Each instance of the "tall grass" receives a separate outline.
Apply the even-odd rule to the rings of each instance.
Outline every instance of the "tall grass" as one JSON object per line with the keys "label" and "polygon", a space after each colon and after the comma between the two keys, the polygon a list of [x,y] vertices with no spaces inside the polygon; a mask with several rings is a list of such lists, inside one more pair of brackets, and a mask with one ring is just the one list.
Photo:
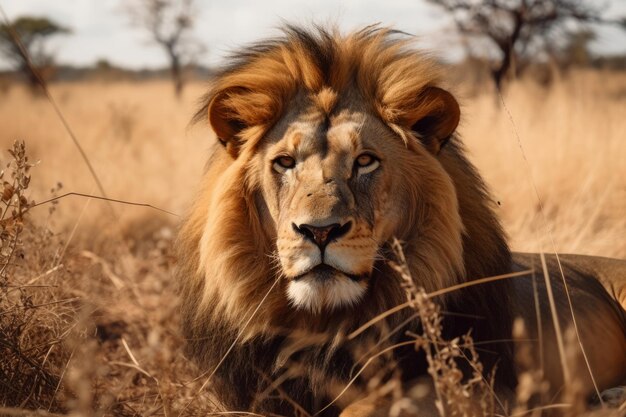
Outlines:
{"label": "tall grass", "polygon": [[[32,207],[16,256],[7,268],[15,296],[5,298],[15,310],[24,312],[19,343],[13,349],[15,365],[27,370],[11,392],[14,402],[2,402],[0,406],[27,407],[63,413],[134,415],[172,415],[182,411],[201,414],[215,409],[193,365],[183,359],[178,329],[177,300],[170,270],[174,262],[170,249],[178,218],[148,208],[115,205],[113,216],[108,203],[70,196],[53,205]],[[475,164],[484,175],[500,205],[499,211],[515,251],[552,251],[585,253],[626,258],[626,163],[626,73],[577,72],[545,88],[529,80],[513,83],[499,100],[489,89],[472,95],[464,84],[458,87],[464,116],[459,131]],[[169,83],[156,81],[143,83],[72,83],[52,85],[52,91],[93,165],[109,197],[147,203],[182,214],[194,194],[212,136],[206,128],[187,129],[189,118],[206,86],[198,83],[189,87],[181,101],[174,100]],[[65,192],[97,193],[96,184],[47,101],[34,97],[19,85],[0,93],[0,148],[8,149],[16,138],[26,140],[31,161],[39,161],[30,172],[33,179],[28,186],[27,200],[41,201]],[[9,161],[9,154],[1,154],[0,161]],[[0,414],[18,411],[2,409]]]}
{"label": "tall grass", "polygon": [[[195,184],[201,173],[210,138],[204,131],[187,129],[190,117],[195,109],[195,101],[205,89],[199,84],[188,90],[183,101],[178,101],[171,96],[171,86],[164,81],[149,83],[100,83],[58,84],[51,87],[52,94],[56,97],[68,121],[89,157],[109,197],[149,203],[182,214],[194,190]],[[32,159],[40,161],[32,188],[32,197],[39,201],[50,197],[50,189],[61,183],[59,194],[69,191],[98,194],[93,178],[48,102],[42,98],[34,98],[27,89],[18,86],[9,90],[0,100],[0,146],[6,149],[14,139],[21,138],[27,141]],[[71,197],[59,203],[59,212],[50,220],[54,231],[72,229],[86,203],[85,199]],[[80,240],[88,230],[106,234],[110,227],[106,225],[108,204],[92,200],[82,222],[97,227],[80,229],[76,236]],[[129,207],[117,207],[122,226],[137,220],[141,222],[154,214],[148,210]]]}
{"label": "tall grass", "polygon": [[[511,117],[492,95],[484,94],[465,101],[463,122],[460,131],[474,161],[490,186],[496,198],[501,203],[500,213],[514,249],[521,251],[550,251],[554,249],[550,241],[552,235],[558,251],[590,254],[626,258],[626,217],[624,213],[626,206],[626,140],[626,119],[626,73],[578,72],[557,81],[548,89],[529,81],[512,84],[503,97]],[[547,229],[540,211],[540,201],[543,206],[547,222]]]}

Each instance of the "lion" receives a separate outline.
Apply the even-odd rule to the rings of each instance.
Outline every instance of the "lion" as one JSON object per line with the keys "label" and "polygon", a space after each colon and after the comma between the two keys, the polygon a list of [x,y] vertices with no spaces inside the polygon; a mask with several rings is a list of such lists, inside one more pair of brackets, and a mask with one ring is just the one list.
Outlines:
{"label": "lion", "polygon": [[[182,323],[188,353],[208,373],[216,397],[227,410],[282,415],[386,415],[389,403],[364,399],[368,377],[356,378],[340,401],[332,401],[354,375],[355,355],[371,342],[382,348],[408,340],[407,330],[420,328],[410,308],[399,311],[352,339],[345,335],[406,300],[406,293],[396,270],[390,264],[392,239],[399,239],[414,283],[428,293],[483,278],[515,273],[518,277],[468,286],[436,298],[444,312],[442,328],[447,341],[469,333],[478,347],[485,377],[494,376],[496,392],[513,392],[518,380],[511,326],[518,316],[525,320],[531,340],[542,339],[541,347],[534,341],[533,352],[541,352],[544,374],[552,393],[558,393],[565,383],[541,265],[539,255],[511,253],[485,184],[466,156],[457,131],[461,109],[433,60],[413,48],[411,38],[394,30],[373,26],[347,35],[317,27],[311,30],[287,26],[282,37],[261,41],[233,55],[228,66],[216,75],[195,120],[207,120],[217,135],[201,183],[200,192],[178,234],[178,279],[181,285]],[[579,359],[568,376],[581,382],[584,394],[621,384],[626,378],[626,261],[574,256],[550,257],[546,260],[561,329],[573,323],[563,283],[567,283],[579,335],[594,379]],[[425,359],[413,347],[392,349],[373,368],[399,377],[407,386],[427,374]]]}

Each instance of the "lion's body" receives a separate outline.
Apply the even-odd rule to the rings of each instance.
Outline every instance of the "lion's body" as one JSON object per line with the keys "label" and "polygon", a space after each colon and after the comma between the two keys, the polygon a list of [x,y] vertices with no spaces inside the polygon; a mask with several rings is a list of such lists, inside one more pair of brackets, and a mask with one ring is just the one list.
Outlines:
{"label": "lion's body", "polygon": [[[440,81],[431,64],[388,31],[369,29],[346,37],[321,31],[317,35],[289,28],[285,38],[257,44],[239,55],[231,66],[218,75],[203,109],[222,143],[214,145],[198,198],[180,232],[178,245],[184,328],[190,354],[209,372],[216,370],[212,387],[228,409],[294,415],[299,407],[311,414],[325,406],[350,378],[355,356],[400,324],[413,331],[420,326],[406,309],[387,318],[384,329],[373,328],[350,342],[344,336],[381,313],[407,300],[396,271],[387,262],[390,240],[395,236],[403,242],[407,265],[416,284],[429,292],[456,284],[526,268],[527,257],[513,261],[483,181],[465,157],[458,139],[452,136],[458,122],[459,108],[451,95],[438,87]],[[443,324],[444,336],[449,339],[471,332],[481,347],[480,358],[488,374],[496,365],[496,385],[513,388],[516,380],[511,334],[514,317],[521,311],[529,320],[535,309],[526,296],[533,280],[522,277],[522,287],[512,279],[468,287],[439,299],[446,312]],[[591,311],[581,307],[583,336],[595,322],[590,313],[596,310],[612,346],[604,384],[615,383],[626,372],[615,363],[624,357],[626,326],[621,308],[594,280],[576,278],[573,284],[595,308]],[[426,373],[425,359],[410,346],[382,357],[371,369],[401,370],[403,380],[410,381]],[[359,396],[358,390],[346,393],[336,408],[325,411],[332,416]],[[604,282],[617,283],[621,266],[610,272],[604,267],[596,272]],[[406,340],[404,331],[395,332],[378,349]],[[566,318],[562,293],[557,290],[558,304]],[[362,387],[370,374],[363,374],[355,386]],[[594,359],[591,364],[603,367],[602,361]]]}
{"label": "lion's body", "polygon": [[[550,278],[560,325],[563,330],[574,331],[572,315],[562,276],[566,277],[567,288],[583,349],[589,360],[589,364],[599,390],[626,382],[626,303],[624,296],[626,289],[626,261],[606,258],[577,255],[559,255],[546,255],[546,265]],[[554,390],[563,385],[563,375],[545,282],[540,256],[531,254],[514,254],[514,269],[532,269],[537,271],[533,276],[515,280],[513,301],[511,305],[516,317],[523,317],[530,337],[542,341],[533,345],[534,360],[538,363],[544,363],[542,367]],[[568,361],[572,378],[578,378],[582,392],[589,393],[595,390],[577,340],[564,347],[576,356]],[[536,297],[541,309],[536,310]],[[537,313],[541,323],[539,329]]]}

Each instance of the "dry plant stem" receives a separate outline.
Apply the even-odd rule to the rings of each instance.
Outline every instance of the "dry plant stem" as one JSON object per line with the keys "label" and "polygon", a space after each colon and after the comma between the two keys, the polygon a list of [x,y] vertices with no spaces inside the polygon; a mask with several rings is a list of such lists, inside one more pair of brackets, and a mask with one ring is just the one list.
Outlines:
{"label": "dry plant stem", "polygon": [[56,261],[53,258],[53,263],[57,264],[61,264],[66,253],[71,243],[75,236],[79,226],[83,217],[86,212],[89,205],[92,200],[91,198],[87,198],[81,209],[80,213],[74,223],[72,227],[68,237],[66,241],[58,255]]}
{"label": "dry plant stem", "polygon": [[[473,358],[478,358],[478,355],[475,349],[476,344],[470,338],[468,342],[459,345],[460,350],[459,351],[463,357],[472,368],[476,376],[481,378],[484,386],[495,402],[497,402],[500,409],[505,410],[506,408],[504,403],[500,399],[493,387],[494,386],[495,374],[492,374],[491,380],[487,380],[482,374],[482,369],[481,369],[475,365]],[[463,352],[463,348],[467,348],[470,352],[470,356],[469,356]],[[495,414],[495,409],[494,411],[493,406],[489,413],[489,415]]]}
{"label": "dry plant stem", "polygon": [[[470,281],[441,289],[427,294],[427,298],[432,298],[475,285],[478,285],[491,282],[518,277],[522,277],[534,273],[532,269],[518,272],[483,278]],[[373,325],[402,310],[411,307],[411,302],[406,302],[396,306],[375,317],[348,335],[348,340],[351,340],[355,338]]]}
{"label": "dry plant stem", "polygon": [[[415,348],[424,351],[428,365],[428,372],[432,378],[437,398],[435,404],[442,417],[471,416],[493,415],[494,410],[494,400],[498,400],[495,395],[493,389],[483,375],[483,369],[473,345],[473,341],[469,334],[463,337],[463,343],[459,345],[459,337],[449,341],[444,341],[442,333],[442,319],[439,306],[432,301],[422,288],[418,288],[410,273],[400,242],[395,238],[392,243],[392,248],[399,262],[390,262],[391,266],[399,273],[408,299],[412,306],[419,314],[422,327],[422,334],[406,333],[415,338],[414,343]],[[472,377],[466,380],[457,363],[458,359],[465,359],[470,365],[473,371]],[[467,350],[469,354],[464,353],[463,349]]]}
{"label": "dry plant stem", "polygon": [[553,295],[551,282],[545,260],[545,256],[542,252],[540,255],[546,288],[547,293],[550,306],[553,324],[556,335],[557,342],[563,375],[563,379],[565,384],[569,383],[570,379],[570,372],[569,367],[565,359],[565,350],[563,340],[563,335],[559,321]]}
{"label": "dry plant stem", "polygon": [[[312,417],[301,405],[296,402],[288,395],[284,391],[280,386],[281,383],[277,383],[277,381],[273,381],[261,370],[255,367],[255,369],[259,375],[263,380],[269,384],[268,391],[270,388],[278,393],[279,397],[286,401],[293,406],[294,410],[298,412],[297,417]],[[263,392],[260,396],[260,398],[264,398]],[[288,370],[285,374],[289,373]]]}
{"label": "dry plant stem", "polygon": [[[28,66],[37,79],[48,100],[54,109],[57,115],[74,144],[78,150],[83,160],[87,166],[99,189],[103,197],[107,197],[105,190],[88,157],[53,97],[50,92],[45,81],[40,75],[38,71],[32,63],[30,56],[24,47],[22,43],[19,35],[13,28],[10,21],[1,5],[0,6],[0,12],[5,22],[6,27],[9,29],[11,36],[25,58]],[[109,203],[110,209],[113,217],[116,217],[115,208]]]}
{"label": "dry plant stem", "polygon": [[[559,256],[555,240],[547,218],[542,200],[533,177],[529,162],[526,156],[523,145],[512,115],[499,89],[497,92],[499,98],[508,117],[513,130],[525,164],[526,165],[527,175],[531,183],[539,208],[546,232],[550,240],[555,257],[564,287],[573,324],[578,344],[579,344],[585,363],[597,396],[602,406],[605,406],[602,398],[582,342],[579,331],[567,283]],[[545,275],[547,274],[542,252],[542,261]],[[554,306],[551,302],[552,315],[555,316]],[[563,357],[562,346],[559,346],[561,358]],[[562,335],[557,332],[557,338]],[[563,369],[564,375],[568,371]],[[569,382],[569,379],[564,380]]]}
{"label": "dry plant stem", "polygon": [[[392,243],[392,249],[400,262],[391,264],[401,276],[410,307],[417,311],[421,320],[423,331],[423,335],[417,335],[416,341],[420,338],[425,338],[427,342],[421,344],[421,348],[425,352],[428,365],[428,371],[433,379],[435,391],[437,398],[436,405],[442,417],[446,416],[446,411],[440,385],[438,383],[438,374],[435,368],[435,361],[434,356],[440,357],[439,340],[436,340],[437,331],[436,327],[441,323],[437,323],[438,318],[432,316],[437,315],[435,311],[426,311],[424,303],[426,298],[424,291],[417,288],[411,276],[401,244],[395,237]],[[436,350],[433,356],[432,349]],[[418,345],[416,344],[416,350]]]}
{"label": "dry plant stem", "polygon": [[58,383],[53,394],[50,399],[47,410],[49,412],[53,406],[54,400],[63,381],[63,379],[72,359],[74,355],[75,351],[75,349],[73,349],[69,357],[61,375],[60,375]]}
{"label": "dry plant stem", "polygon": [[[0,262],[2,262],[0,269],[0,286],[4,287],[8,284],[7,269],[13,259],[19,243],[20,234],[22,233],[24,217],[33,204],[28,202],[25,196],[26,191],[30,183],[30,175],[27,174],[34,164],[28,162],[28,158],[24,142],[15,141],[11,149],[7,150],[13,158],[6,167],[11,169],[12,182],[4,182],[1,198],[4,205],[0,218]],[[3,179],[5,173],[3,170],[0,174],[0,179]],[[7,218],[8,212],[11,212],[11,216]],[[24,306],[18,305],[18,309]]]}
{"label": "dry plant stem", "polygon": [[10,263],[10,259],[12,259],[15,252],[15,248],[16,248],[19,236],[19,233],[16,232],[12,242],[10,245],[10,252],[7,257],[6,261],[2,266],[0,269],[0,277],[2,277],[5,273],[6,269]]}
{"label": "dry plant stem", "polygon": [[369,358],[354,376],[350,379],[346,385],[333,400],[317,412],[314,416],[318,415],[330,407],[340,399],[355,382],[358,378],[374,360],[381,356],[398,348],[405,346],[410,346],[416,343],[413,341],[406,341],[388,347],[377,353]]}
{"label": "dry plant stem", "polygon": [[544,370],[544,359],[543,336],[543,328],[541,314],[541,309],[538,290],[535,274],[533,272],[532,279],[533,293],[535,308],[536,320],[539,348],[539,369],[543,374]]}
{"label": "dry plant stem", "polygon": [[176,217],[181,217],[177,214],[150,204],[144,203],[135,202],[124,200],[98,196],[84,193],[74,192],[69,192],[64,194],[32,205],[34,207],[46,204],[51,202],[60,200],[66,197],[72,196],[76,196],[85,197],[91,199],[95,199],[109,202],[113,202],[128,205],[134,206],[145,207],[153,209],[167,214]]}
{"label": "dry plant stem", "polygon": [[32,284],[40,279],[48,276],[59,270],[59,269],[63,268],[64,264],[59,264],[54,267],[49,269],[43,273],[33,278],[26,283],[27,286]]}
{"label": "dry plant stem", "polygon": [[371,348],[355,361],[355,363],[351,369],[349,374],[352,375],[357,366],[367,357],[372,354],[373,351],[379,347],[385,342],[400,331],[406,328],[407,325],[412,322],[419,318],[419,313],[415,313],[409,317],[393,329],[388,332],[375,343]]}

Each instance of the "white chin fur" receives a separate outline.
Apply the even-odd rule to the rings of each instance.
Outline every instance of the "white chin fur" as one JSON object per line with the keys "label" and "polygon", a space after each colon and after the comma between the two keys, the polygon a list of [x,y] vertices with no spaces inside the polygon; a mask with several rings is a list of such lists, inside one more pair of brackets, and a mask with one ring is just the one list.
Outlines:
{"label": "white chin fur", "polygon": [[324,308],[333,309],[356,304],[363,296],[366,290],[366,284],[354,281],[344,276],[338,276],[323,280],[307,275],[295,281],[291,281],[288,285],[287,291],[287,295],[293,306],[299,309],[303,309],[315,312],[319,312]]}

